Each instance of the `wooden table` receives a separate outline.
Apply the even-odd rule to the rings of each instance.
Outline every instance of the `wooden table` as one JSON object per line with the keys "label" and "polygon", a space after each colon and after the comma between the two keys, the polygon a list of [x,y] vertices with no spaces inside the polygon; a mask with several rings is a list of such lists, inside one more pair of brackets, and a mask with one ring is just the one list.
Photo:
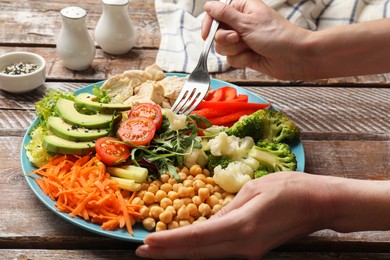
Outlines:
{"label": "wooden table", "polygon": [[[101,14],[101,6],[94,0],[80,2],[76,1],[8,0],[0,2],[0,54],[12,51],[30,51],[42,55],[47,61],[47,81],[43,86],[27,94],[15,95],[0,90],[0,191],[2,198],[0,202],[0,256],[6,259],[60,259],[64,258],[103,259],[133,259],[137,244],[102,237],[81,229],[63,220],[46,208],[35,196],[28,186],[22,171],[19,159],[23,135],[35,117],[34,103],[40,99],[47,89],[75,90],[90,83],[102,80],[128,69],[142,69],[154,63],[160,42],[159,28],[156,18],[153,0],[133,0],[130,4],[130,13],[139,33],[136,47],[125,55],[115,56],[107,54],[98,48],[95,59],[91,67],[85,71],[75,72],[65,69],[55,50],[56,37],[61,26],[59,10],[70,5],[78,5],[88,10],[87,25],[92,38],[97,21]],[[238,69],[212,75],[216,78],[237,84],[280,106],[302,130],[302,140],[306,156],[306,171],[313,174],[339,176],[364,179],[388,179],[390,175],[390,116],[390,79],[389,75],[376,75],[305,82],[291,82],[279,81],[250,70]],[[390,232],[363,232],[344,234],[323,230],[301,239],[279,247],[267,255],[265,259],[330,259],[334,258],[365,259],[390,259]]]}

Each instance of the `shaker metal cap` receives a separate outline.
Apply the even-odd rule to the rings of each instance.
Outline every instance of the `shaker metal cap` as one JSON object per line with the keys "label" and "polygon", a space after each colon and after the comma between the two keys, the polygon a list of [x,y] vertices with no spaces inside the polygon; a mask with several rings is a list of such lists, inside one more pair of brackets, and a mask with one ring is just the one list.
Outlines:
{"label": "shaker metal cap", "polygon": [[86,16],[86,12],[83,8],[75,6],[68,6],[70,7],[63,8],[60,12],[62,16],[72,19],[78,19],[83,17]]}

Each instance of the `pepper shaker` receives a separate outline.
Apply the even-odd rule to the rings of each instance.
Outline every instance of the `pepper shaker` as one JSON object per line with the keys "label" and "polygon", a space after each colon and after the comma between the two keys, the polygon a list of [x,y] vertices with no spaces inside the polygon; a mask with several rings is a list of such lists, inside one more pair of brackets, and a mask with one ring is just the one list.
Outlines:
{"label": "pepper shaker", "polygon": [[87,30],[86,24],[85,22],[86,12],[83,8],[75,6],[72,6],[61,9],[60,13],[62,17],[62,27],[58,36],[56,48],[58,54],[67,68],[73,70],[84,70],[88,68],[94,59],[96,50],[93,42]]}
{"label": "pepper shaker", "polygon": [[128,12],[128,0],[102,0],[103,11],[101,17],[100,17],[95,29],[95,37],[96,41],[105,52],[116,55],[124,54],[134,47],[136,40],[136,31]]}

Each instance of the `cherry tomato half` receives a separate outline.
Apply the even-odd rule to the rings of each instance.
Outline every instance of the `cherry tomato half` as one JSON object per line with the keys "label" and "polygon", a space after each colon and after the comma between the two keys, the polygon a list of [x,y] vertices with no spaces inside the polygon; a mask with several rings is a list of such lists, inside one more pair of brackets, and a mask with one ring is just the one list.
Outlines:
{"label": "cherry tomato half", "polygon": [[130,155],[130,150],[128,146],[122,143],[121,144],[119,139],[112,137],[104,137],[97,139],[95,146],[96,146],[96,152],[101,161],[105,164],[110,166],[119,164],[125,161]]}
{"label": "cherry tomato half", "polygon": [[134,146],[147,145],[153,138],[155,134],[156,128],[155,124],[152,119],[145,117],[130,117],[121,123],[117,132],[118,135],[122,141],[130,142],[130,145]]}
{"label": "cherry tomato half", "polygon": [[129,117],[139,117],[137,116],[146,117],[152,119],[156,126],[156,130],[159,129],[162,123],[162,114],[161,109],[157,104],[147,103],[138,103],[134,108],[133,107],[129,113]]}

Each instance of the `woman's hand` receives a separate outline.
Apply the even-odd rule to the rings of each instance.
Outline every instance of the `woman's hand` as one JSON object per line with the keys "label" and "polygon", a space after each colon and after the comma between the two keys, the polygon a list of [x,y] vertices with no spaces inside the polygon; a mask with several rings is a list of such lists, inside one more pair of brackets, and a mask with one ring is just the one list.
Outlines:
{"label": "woman's hand", "polygon": [[215,39],[215,48],[218,53],[227,57],[228,63],[234,67],[247,67],[281,79],[300,79],[306,77],[308,73],[305,62],[305,58],[306,54],[302,44],[305,38],[309,36],[312,32],[298,27],[292,24],[281,16],[275,11],[259,0],[234,0],[229,6],[217,1],[210,1],[205,4],[206,17],[205,17],[202,28],[202,37],[206,39],[213,17],[221,22],[222,29],[218,29]]}
{"label": "woman's hand", "polygon": [[147,236],[143,245],[138,248],[136,252],[138,256],[163,259],[184,258],[204,258],[237,257],[253,258],[257,259],[273,248],[293,238],[318,230],[323,222],[323,218],[330,216],[332,209],[322,199],[321,191],[325,191],[327,187],[322,181],[324,177],[294,172],[282,172],[271,174],[249,182],[244,186],[232,201],[209,220],[172,230],[155,232]]}

